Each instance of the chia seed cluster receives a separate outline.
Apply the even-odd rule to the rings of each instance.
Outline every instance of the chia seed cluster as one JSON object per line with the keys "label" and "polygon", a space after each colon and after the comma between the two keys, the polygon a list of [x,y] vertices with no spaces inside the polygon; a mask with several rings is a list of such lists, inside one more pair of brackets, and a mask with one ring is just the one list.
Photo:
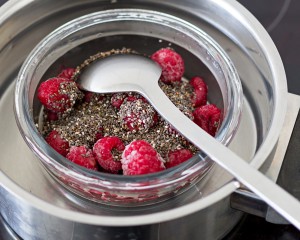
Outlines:
{"label": "chia seed cluster", "polygon": [[[167,122],[162,118],[143,96],[133,92],[124,93],[100,94],[82,91],[77,86],[76,81],[83,69],[88,67],[94,61],[116,54],[138,54],[133,50],[124,48],[124,49],[97,53],[86,60],[76,68],[67,68],[56,77],[51,78],[41,83],[38,89],[38,98],[43,105],[43,126],[38,126],[49,145],[62,155],[71,161],[86,168],[115,174],[119,173],[127,175],[145,174],[163,170],[177,165],[191,158],[198,150],[195,146],[182,136]],[[159,50],[149,57],[161,66],[162,70],[159,86],[175,106],[185,115],[210,134],[214,136],[220,123],[220,116],[221,112],[214,104],[207,104],[207,87],[203,79],[197,76],[188,81],[183,78],[184,68],[184,62],[181,56],[172,49],[167,48]]]}
{"label": "chia seed cluster", "polygon": [[[159,116],[155,126],[147,128],[147,131],[142,131],[136,130],[132,131],[128,131],[121,120],[120,115],[126,115],[126,111],[130,111],[134,112],[139,111],[139,106],[130,104],[123,105],[131,109],[116,109],[111,103],[112,94],[98,94],[94,93],[90,102],[78,102],[71,111],[65,114],[56,121],[48,121],[47,116],[48,112],[44,109],[44,118],[43,135],[45,136],[55,129],[61,136],[61,137],[69,142],[70,146],[79,146],[84,145],[91,149],[97,139],[101,136],[116,136],[123,140],[125,146],[134,140],[146,140],[165,158],[168,151],[178,149],[187,148],[194,152],[198,150],[183,137],[179,134],[163,119]],[[170,85],[160,82],[160,86],[173,103],[185,114],[190,117],[193,109],[191,101],[192,88],[186,80],[180,84]],[[142,110],[146,112],[142,116],[147,116],[147,112],[153,113],[153,107],[149,105]],[[151,125],[147,119],[140,119],[147,124]],[[136,95],[136,93],[129,93],[129,95]],[[142,100],[140,100],[142,106],[144,105]],[[117,158],[121,159],[120,154]],[[131,108],[136,107],[136,109]]]}

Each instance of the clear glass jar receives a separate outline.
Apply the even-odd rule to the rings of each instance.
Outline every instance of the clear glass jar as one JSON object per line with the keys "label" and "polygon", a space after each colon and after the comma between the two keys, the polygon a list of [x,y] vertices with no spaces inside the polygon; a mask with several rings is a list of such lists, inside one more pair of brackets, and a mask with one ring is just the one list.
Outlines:
{"label": "clear glass jar", "polygon": [[148,204],[162,200],[184,191],[195,182],[203,178],[214,163],[202,153],[197,154],[189,160],[180,165],[158,173],[135,176],[116,175],[89,170],[79,166],[63,157],[48,145],[36,126],[41,110],[41,106],[36,97],[37,85],[62,64],[77,64],[97,51],[108,50],[114,48],[130,47],[142,53],[149,54],[162,47],[170,46],[177,49],[186,61],[186,78],[201,74],[207,82],[209,90],[209,101],[217,105],[222,109],[222,123],[215,137],[224,144],[228,144],[233,136],[238,126],[242,105],[242,90],[238,75],[232,63],[224,51],[213,39],[200,29],[185,21],[173,16],[154,11],[135,9],[119,9],[98,12],[80,17],[62,26],[50,34],[38,44],[25,61],[18,76],[15,93],[15,113],[18,126],[25,141],[51,175],[68,189],[85,198],[98,202],[116,205],[131,205]]}

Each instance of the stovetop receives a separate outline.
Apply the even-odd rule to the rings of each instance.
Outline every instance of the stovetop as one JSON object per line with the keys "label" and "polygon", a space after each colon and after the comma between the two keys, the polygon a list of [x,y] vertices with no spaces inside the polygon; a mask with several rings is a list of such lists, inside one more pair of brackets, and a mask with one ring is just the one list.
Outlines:
{"label": "stovetop", "polygon": [[[237,0],[243,5],[258,19],[268,32],[276,45],[281,56],[286,72],[289,92],[300,95],[300,64],[298,60],[300,55],[300,0]],[[237,240],[241,239],[246,240],[250,239],[263,240],[273,239],[276,240],[296,240],[300,239],[300,232],[291,225],[277,225],[268,223],[262,218],[250,215],[245,215],[238,225],[225,237],[225,240]],[[297,156],[300,156],[300,149],[296,146],[300,146],[300,116],[298,115],[297,121],[293,133],[277,183],[295,196],[300,200],[300,163],[298,164],[299,168],[290,166],[296,166],[298,161]],[[2,236],[2,232],[7,232],[0,218],[0,236]],[[293,178],[285,178],[285,170],[290,170],[289,175],[293,174]],[[6,1],[0,0],[0,6]],[[8,239],[8,235],[3,235],[6,239]],[[13,237],[10,239],[18,239]]]}
{"label": "stovetop", "polygon": [[268,32],[273,40],[281,56],[286,72],[289,92],[300,95],[300,72],[299,66],[300,44],[300,1],[296,0],[238,0],[243,5],[258,19]]}
{"label": "stovetop", "polygon": [[[258,19],[268,32],[273,40],[280,54],[285,68],[288,84],[288,92],[295,94],[300,95],[300,71],[299,67],[300,45],[300,0],[238,0],[243,5]],[[228,240],[249,240],[247,239],[266,240],[270,239],[279,240],[296,240],[300,239],[300,231],[290,225],[277,225],[268,223],[262,218],[250,215],[246,215],[236,227],[225,239]],[[300,114],[298,116],[285,158],[277,183],[283,187],[289,192],[300,199],[300,166],[299,161],[300,151],[298,146],[300,146]],[[285,177],[288,171],[289,177]]]}

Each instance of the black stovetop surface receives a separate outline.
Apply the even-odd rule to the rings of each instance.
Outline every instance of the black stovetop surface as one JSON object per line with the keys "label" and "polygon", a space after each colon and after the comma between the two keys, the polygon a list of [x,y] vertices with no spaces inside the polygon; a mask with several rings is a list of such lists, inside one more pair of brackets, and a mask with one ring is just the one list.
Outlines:
{"label": "black stovetop surface", "polygon": [[[281,56],[286,72],[289,92],[300,95],[300,62],[298,59],[300,55],[300,0],[238,0],[243,5],[258,19],[268,32],[273,40]],[[262,218],[250,215],[245,215],[238,225],[225,237],[225,240],[254,240],[296,240],[300,239],[300,232],[291,225],[277,225],[268,223]],[[291,165],[298,162],[297,156],[300,156],[300,127],[300,116],[298,116],[297,122],[288,148],[282,170],[277,183],[300,199],[300,163],[298,168],[291,169]],[[284,175],[284,169],[288,168],[294,174],[292,179],[287,180]],[[5,0],[0,0],[0,6],[7,1]]]}
{"label": "black stovetop surface", "polygon": [[300,63],[299,59],[300,51],[300,0],[237,0],[243,5],[255,16],[266,29],[273,40],[281,56],[286,72],[289,92],[300,95],[300,68],[299,70]]}

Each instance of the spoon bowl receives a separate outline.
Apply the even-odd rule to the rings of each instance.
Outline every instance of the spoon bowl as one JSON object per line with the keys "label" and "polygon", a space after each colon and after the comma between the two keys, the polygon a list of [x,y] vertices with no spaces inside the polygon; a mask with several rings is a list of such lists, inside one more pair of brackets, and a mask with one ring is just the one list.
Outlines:
{"label": "spoon bowl", "polygon": [[146,57],[135,54],[115,54],[108,57],[96,61],[89,65],[89,67],[81,73],[80,78],[76,79],[80,88],[91,92],[102,93],[128,92],[133,91],[143,94],[145,93],[144,88],[148,88],[154,84],[158,86],[158,81],[161,75],[162,70],[158,64]]}

